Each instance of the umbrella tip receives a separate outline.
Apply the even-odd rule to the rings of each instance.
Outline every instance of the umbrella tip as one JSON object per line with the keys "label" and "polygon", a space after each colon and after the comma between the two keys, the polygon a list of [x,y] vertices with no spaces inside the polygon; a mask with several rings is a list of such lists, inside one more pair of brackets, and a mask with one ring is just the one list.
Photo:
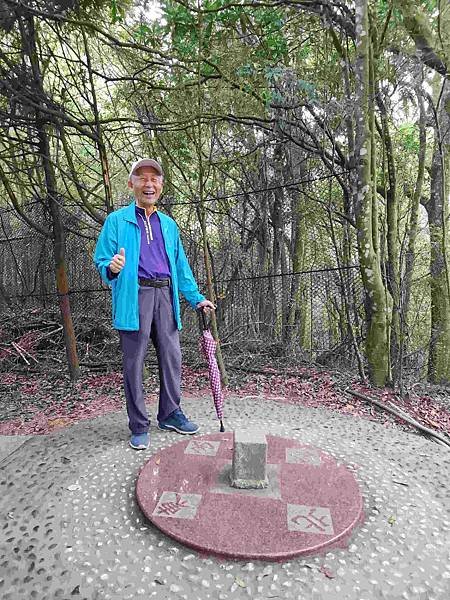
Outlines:
{"label": "umbrella tip", "polygon": [[220,432],[224,432],[225,430],[222,420],[220,422]]}

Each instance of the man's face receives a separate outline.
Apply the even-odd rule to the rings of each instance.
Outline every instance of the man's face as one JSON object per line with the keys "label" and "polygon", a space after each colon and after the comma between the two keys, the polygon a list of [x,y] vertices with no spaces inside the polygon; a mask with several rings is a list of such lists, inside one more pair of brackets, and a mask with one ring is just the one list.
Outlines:
{"label": "man's face", "polygon": [[142,208],[148,208],[154,205],[158,200],[161,194],[163,186],[163,178],[154,167],[145,166],[137,169],[128,182],[128,187],[133,190],[137,205]]}

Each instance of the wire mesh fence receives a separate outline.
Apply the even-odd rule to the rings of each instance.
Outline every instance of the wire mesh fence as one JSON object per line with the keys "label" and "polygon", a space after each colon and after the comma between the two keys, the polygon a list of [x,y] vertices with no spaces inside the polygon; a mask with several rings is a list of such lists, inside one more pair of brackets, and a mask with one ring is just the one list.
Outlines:
{"label": "wire mesh fence", "polygon": [[[217,316],[222,344],[229,346],[239,344],[254,351],[269,345],[273,352],[283,353],[285,347],[303,358],[313,360],[343,346],[347,338],[343,286],[358,296],[358,303],[362,303],[362,291],[357,267],[343,270],[331,269],[310,270],[306,272],[263,276],[242,275],[233,281],[223,280],[214,282],[218,307]],[[0,239],[3,305],[18,303],[24,308],[57,308],[58,298],[56,290],[51,240],[23,226],[19,230],[16,223],[15,229],[3,227],[10,237]],[[110,291],[101,281],[92,263],[92,243],[85,244],[74,235],[68,235],[66,241],[70,304],[75,323],[81,315],[83,319],[100,314],[110,315],[111,306]],[[184,341],[197,331],[196,315],[183,302]],[[343,349],[343,355],[351,356],[351,345]],[[195,271],[201,272],[201,266],[193,265]],[[205,290],[204,281],[199,284]]]}
{"label": "wire mesh fence", "polygon": [[[233,271],[233,277],[223,276],[214,282],[219,333],[224,353],[234,359],[244,353],[252,359],[282,357],[291,364],[302,362],[356,367],[356,349],[363,347],[365,336],[364,293],[358,265],[318,268],[295,273],[256,273],[247,267]],[[0,318],[11,306],[25,311],[51,311],[54,321],[60,321],[52,244],[51,239],[32,229],[11,210],[1,209],[0,214]],[[90,344],[111,328],[111,296],[109,288],[102,283],[92,261],[92,254],[100,225],[93,223],[89,235],[81,236],[74,231],[67,231],[66,248],[70,306],[78,342]],[[199,329],[198,316],[182,301],[183,330],[181,338],[184,354],[195,355]],[[202,291],[206,294],[202,257],[200,253],[191,252],[187,250]],[[38,206],[35,213],[31,207],[29,214],[31,218],[43,222],[44,218]],[[407,368],[414,369],[418,363],[411,359],[410,353],[404,358]],[[422,358],[420,362],[423,369],[424,355],[418,343],[417,350]]]}

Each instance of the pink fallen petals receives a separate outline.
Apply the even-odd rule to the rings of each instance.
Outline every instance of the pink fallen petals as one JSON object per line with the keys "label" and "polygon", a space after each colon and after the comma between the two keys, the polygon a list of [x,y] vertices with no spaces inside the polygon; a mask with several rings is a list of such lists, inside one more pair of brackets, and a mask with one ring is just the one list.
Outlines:
{"label": "pink fallen petals", "polygon": [[[408,427],[403,420],[345,393],[344,385],[367,396],[376,398],[386,404],[390,402],[424,425],[443,432],[450,432],[450,411],[429,395],[401,398],[389,389],[374,389],[351,379],[344,384],[336,382],[332,373],[303,367],[285,374],[269,365],[257,373],[247,373],[240,377],[240,385],[235,384],[233,389],[225,390],[225,419],[226,415],[226,397],[253,398],[258,400],[299,405],[310,408],[324,408],[336,411],[349,417],[367,418],[387,426],[395,424]],[[92,418],[125,409],[122,374],[118,372],[97,374],[93,373],[86,374],[73,385],[65,375],[55,379],[42,373],[21,374],[5,372],[0,374],[0,389],[11,398],[12,402],[19,400],[20,415],[0,423],[0,435],[35,434],[45,434],[56,431],[82,420]],[[191,399],[210,398],[213,412],[207,366],[197,369],[184,365],[182,371],[182,397]],[[154,408],[158,400],[158,382],[156,369],[150,369],[149,377],[145,382],[146,402]]]}
{"label": "pink fallen petals", "polygon": [[[428,396],[417,396],[406,398],[402,398],[390,389],[384,389],[380,390],[372,388],[359,384],[354,384],[353,389],[369,397],[372,397],[380,401],[393,408],[398,408],[423,425],[430,427],[439,431],[450,432],[450,411],[437,401]],[[403,420],[395,416],[391,415],[389,420],[402,424],[406,424]],[[380,415],[384,411],[372,407],[375,415]],[[369,405],[362,400],[354,399],[354,402]]]}

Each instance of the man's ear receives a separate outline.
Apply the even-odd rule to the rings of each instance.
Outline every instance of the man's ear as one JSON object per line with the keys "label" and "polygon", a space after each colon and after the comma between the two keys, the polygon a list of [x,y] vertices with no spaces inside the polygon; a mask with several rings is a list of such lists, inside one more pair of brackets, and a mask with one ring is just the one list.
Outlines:
{"label": "man's ear", "polygon": [[128,186],[128,188],[132,189],[133,185],[131,180],[129,179],[127,184]]}

